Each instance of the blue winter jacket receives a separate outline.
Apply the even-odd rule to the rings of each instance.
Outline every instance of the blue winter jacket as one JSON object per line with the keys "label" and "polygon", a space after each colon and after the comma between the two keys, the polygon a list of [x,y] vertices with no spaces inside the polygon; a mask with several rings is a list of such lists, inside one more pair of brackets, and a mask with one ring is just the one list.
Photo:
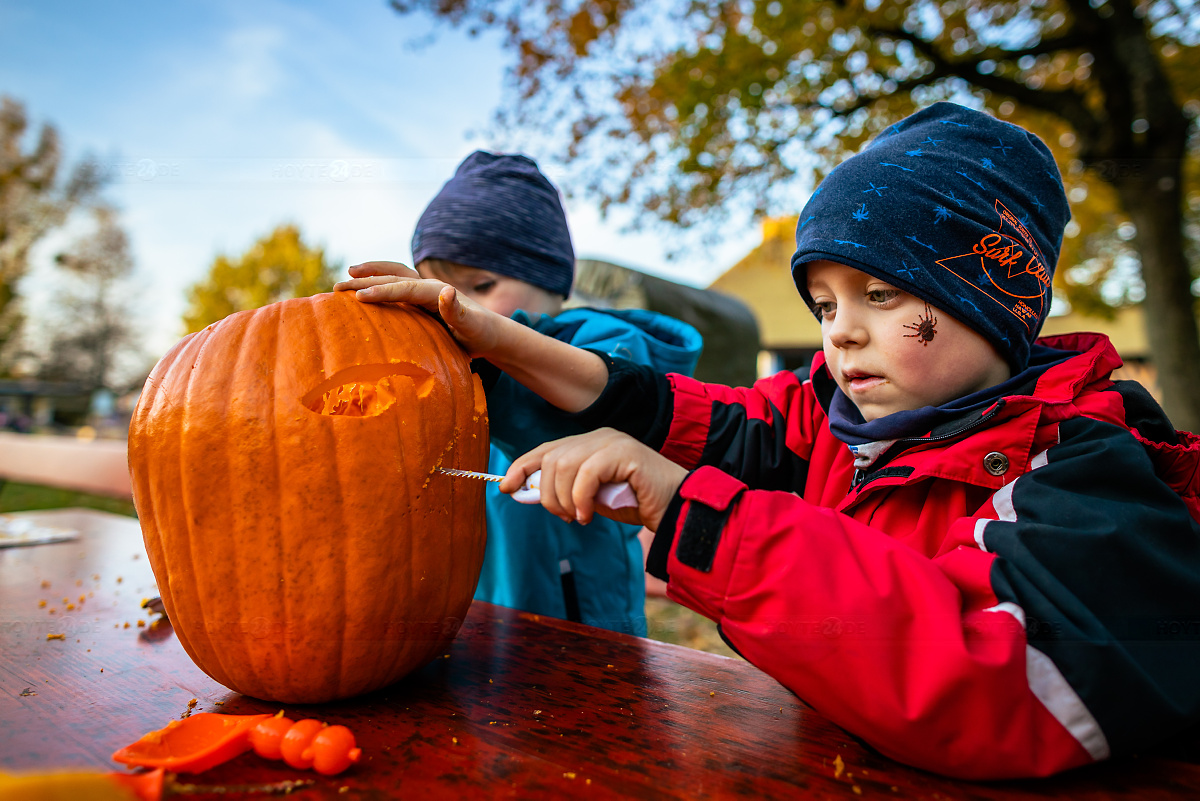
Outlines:
{"label": "blue winter jacket", "polygon": [[[643,555],[635,526],[618,523],[598,516],[587,526],[563,522],[537,505],[522,505],[500,492],[495,484],[487,484],[487,542],[485,558],[475,598],[513,608],[642,636],[646,634]],[[555,339],[647,365],[660,371],[691,374],[703,346],[700,334],[690,325],[657,313],[641,310],[603,311],[578,307],[552,317],[542,315],[536,322],[519,310],[514,318]],[[487,393],[491,438],[490,473],[504,474],[513,459],[544,442],[578,432],[562,426],[546,402],[503,373]]]}

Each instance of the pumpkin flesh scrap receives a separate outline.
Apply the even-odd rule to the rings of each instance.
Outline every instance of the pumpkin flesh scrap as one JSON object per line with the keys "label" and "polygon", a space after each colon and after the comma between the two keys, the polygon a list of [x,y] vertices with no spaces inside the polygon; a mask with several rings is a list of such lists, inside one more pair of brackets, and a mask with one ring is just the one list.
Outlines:
{"label": "pumpkin flesh scrap", "polygon": [[322,397],[320,407],[312,410],[327,415],[340,415],[354,417],[363,417],[379,415],[396,403],[397,397],[387,377],[376,383],[350,383],[328,391]]}

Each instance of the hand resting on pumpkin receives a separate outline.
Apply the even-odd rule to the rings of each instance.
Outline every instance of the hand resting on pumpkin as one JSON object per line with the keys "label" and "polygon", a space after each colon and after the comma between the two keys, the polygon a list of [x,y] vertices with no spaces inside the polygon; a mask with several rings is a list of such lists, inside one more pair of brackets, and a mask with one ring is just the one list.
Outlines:
{"label": "hand resting on pumpkin", "polygon": [[[629,436],[610,427],[545,443],[517,458],[498,487],[508,494],[519,489],[527,476],[540,469],[542,473],[540,492],[543,507],[562,519],[587,524],[596,513],[623,522],[643,525],[652,531],[656,530],[669,503],[687,475],[687,470]],[[638,507],[618,510],[607,509],[594,503],[596,494],[602,483],[629,482],[638,500]]]}
{"label": "hand resting on pumpkin", "polygon": [[441,281],[422,279],[419,274],[407,266],[396,262],[374,261],[349,267],[351,278],[334,284],[334,291],[356,290],[356,299],[366,302],[404,302],[420,306],[441,317],[457,341],[473,356],[483,356],[495,347],[495,336],[492,330],[497,324],[495,315]]}
{"label": "hand resting on pumpkin", "polygon": [[355,290],[357,299],[364,302],[402,302],[414,304],[439,315],[457,341],[471,356],[484,358],[553,405],[570,412],[582,411],[597,399],[607,383],[608,371],[604,361],[592,353],[536,332],[532,328],[486,309],[444,282],[420,278],[417,273],[404,265],[395,262],[375,261],[352,266],[349,270],[351,279],[334,284],[335,291]]}

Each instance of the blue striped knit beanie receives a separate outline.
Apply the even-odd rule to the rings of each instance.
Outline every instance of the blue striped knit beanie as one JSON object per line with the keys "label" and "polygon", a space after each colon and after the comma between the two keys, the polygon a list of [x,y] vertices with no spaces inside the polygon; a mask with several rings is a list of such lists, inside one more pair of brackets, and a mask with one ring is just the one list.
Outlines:
{"label": "blue striped knit beanie", "polygon": [[1050,306],[1052,280],[1064,229],[1071,216],[1059,172],[1049,148],[1032,133],[978,111],[944,101],[926,108],[889,127],[866,148],[831,171],[801,212],[796,233],[797,249],[790,262],[794,281],[810,306],[813,301],[806,288],[806,263],[823,259],[841,263],[877,277],[932,304],[987,338],[1007,360],[1015,373],[1022,371]]}
{"label": "blue striped knit beanie", "polygon": [[428,259],[445,260],[515,278],[564,297],[570,294],[576,262],[565,214],[557,191],[532,160],[522,155],[476,151],[465,159],[420,216],[412,240],[414,265]]}

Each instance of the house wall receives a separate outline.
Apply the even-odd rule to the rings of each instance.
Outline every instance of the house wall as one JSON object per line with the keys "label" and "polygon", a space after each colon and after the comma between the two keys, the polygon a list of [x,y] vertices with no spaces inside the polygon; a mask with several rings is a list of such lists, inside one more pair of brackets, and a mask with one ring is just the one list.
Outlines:
{"label": "house wall", "polygon": [[791,277],[789,265],[794,246],[795,217],[763,220],[763,243],[714,281],[709,288],[737,297],[751,309],[758,321],[760,338],[763,349],[774,351],[821,347],[820,327],[799,294]]}

